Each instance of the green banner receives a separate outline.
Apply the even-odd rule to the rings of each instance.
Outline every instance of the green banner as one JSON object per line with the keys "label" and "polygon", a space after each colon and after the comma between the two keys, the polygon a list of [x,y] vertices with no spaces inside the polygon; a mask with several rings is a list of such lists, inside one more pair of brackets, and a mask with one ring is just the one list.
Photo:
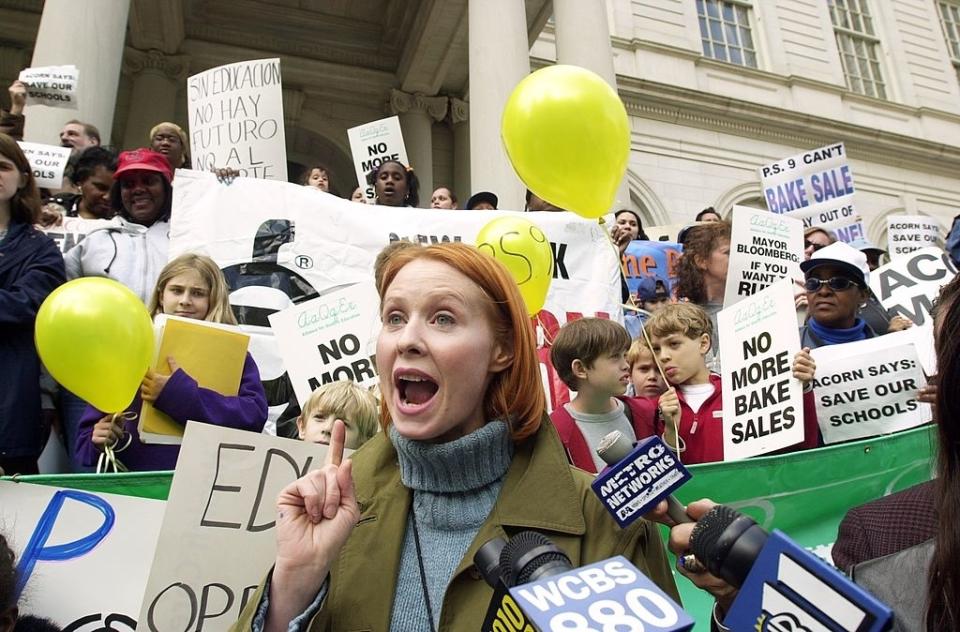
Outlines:
{"label": "green banner", "polygon": [[[693,477],[676,495],[684,503],[706,497],[730,505],[752,516],[767,530],[778,528],[804,546],[827,560],[841,520],[849,508],[930,479],[935,435],[929,426],[893,435],[774,457],[761,457],[735,462],[690,466]],[[111,493],[166,500],[173,472],[102,475],[47,475],[18,477],[21,481],[98,492]],[[707,629],[713,599],[675,572],[685,608],[700,624],[696,629]]]}

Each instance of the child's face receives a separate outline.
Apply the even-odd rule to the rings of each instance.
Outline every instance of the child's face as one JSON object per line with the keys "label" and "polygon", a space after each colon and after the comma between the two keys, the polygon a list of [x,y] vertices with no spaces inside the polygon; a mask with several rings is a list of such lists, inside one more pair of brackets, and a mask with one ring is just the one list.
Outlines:
{"label": "child's face", "polygon": [[[298,433],[301,440],[329,446],[334,422],[338,418],[334,415],[326,415],[317,410],[309,414],[304,422],[304,413],[297,419]],[[359,435],[357,427],[351,421],[343,419],[346,431],[344,448],[353,450],[359,448]]]}
{"label": "child's face", "polygon": [[631,368],[631,381],[634,387],[634,391],[637,396],[644,397],[657,397],[666,390],[666,386],[659,373],[651,353],[647,351],[642,351],[637,360]]}
{"label": "child's face", "polygon": [[200,320],[205,319],[209,311],[210,301],[210,287],[196,270],[189,270],[170,279],[164,287],[161,296],[162,309],[164,314],[173,315]]}
{"label": "child's face", "polygon": [[696,384],[706,383],[709,379],[709,372],[705,363],[705,355],[710,347],[710,338],[706,333],[696,338],[690,338],[682,333],[675,333],[662,337],[651,337],[653,350],[660,362],[669,383],[675,385],[691,383]]}
{"label": "child's face", "polygon": [[582,391],[588,388],[599,394],[621,395],[626,391],[630,377],[630,366],[626,359],[626,352],[618,352],[603,355],[594,360],[591,367],[584,368],[585,377],[580,378]]}

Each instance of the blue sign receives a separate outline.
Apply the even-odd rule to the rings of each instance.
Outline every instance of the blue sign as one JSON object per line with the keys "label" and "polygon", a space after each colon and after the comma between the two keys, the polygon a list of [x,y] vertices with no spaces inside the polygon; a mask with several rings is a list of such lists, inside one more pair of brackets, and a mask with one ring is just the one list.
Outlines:
{"label": "blue sign", "polygon": [[682,247],[679,243],[669,242],[637,240],[629,243],[621,258],[622,268],[630,294],[636,296],[641,280],[645,278],[651,278],[662,281],[668,292],[672,292],[677,280],[677,263],[682,253]]}

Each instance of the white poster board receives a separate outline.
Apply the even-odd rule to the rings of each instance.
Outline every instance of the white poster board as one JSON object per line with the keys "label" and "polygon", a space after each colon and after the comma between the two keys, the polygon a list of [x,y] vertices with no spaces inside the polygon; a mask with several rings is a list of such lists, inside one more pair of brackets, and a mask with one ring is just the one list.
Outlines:
{"label": "white poster board", "polygon": [[63,184],[63,173],[72,151],[71,147],[64,147],[19,141],[19,145],[29,162],[38,186],[42,188],[60,189]]}
{"label": "white poster board", "polygon": [[26,579],[23,589],[20,612],[50,619],[65,629],[74,624],[79,631],[111,628],[120,632],[135,628],[165,508],[165,502],[113,494],[78,491],[49,486],[0,481],[0,518],[3,532],[17,556],[20,575]]}
{"label": "white poster board", "polygon": [[384,162],[396,159],[407,166],[411,166],[408,160],[398,116],[393,116],[348,129],[348,136],[358,184],[363,190],[366,198],[372,202],[375,197],[374,186],[367,183],[366,176],[370,171]]}
{"label": "white poster board", "polygon": [[287,181],[287,170],[280,65],[280,60],[275,58],[239,62],[217,67],[189,77],[187,83],[189,128],[193,165],[198,171],[229,167],[238,171],[242,177]]}
{"label": "white poster board", "polygon": [[788,157],[760,168],[761,185],[768,209],[775,214],[788,214],[803,221],[804,227],[819,226],[831,230],[840,241],[849,242],[867,237],[860,217],[854,206],[855,189],[851,167],[848,163],[843,143],[837,143]]}
{"label": "white poster board", "polygon": [[918,325],[924,324],[929,318],[933,303],[939,294],[940,288],[951,280],[958,271],[948,254],[936,247],[928,247],[898,258],[870,273],[869,286],[884,307],[896,314],[904,316]]}
{"label": "white poster board", "polygon": [[799,267],[803,252],[803,222],[785,215],[776,215],[766,211],[736,205],[733,209],[729,262],[723,306],[728,307],[784,278],[802,283],[804,277]]}
{"label": "white poster board", "polygon": [[892,215],[887,218],[888,242],[888,252],[891,260],[927,247],[939,247],[942,243],[940,235],[940,225],[936,219],[929,217],[917,215]]}
{"label": "white poster board", "polygon": [[817,373],[814,381],[817,415],[824,442],[828,444],[891,433],[917,426],[932,420],[931,407],[916,400],[917,391],[926,383],[916,349],[912,344],[879,346],[872,340],[849,343],[820,347],[811,351],[817,364]]}
{"label": "white poster board", "polygon": [[27,85],[27,104],[37,104],[68,109],[78,109],[78,83],[79,73],[77,67],[73,65],[37,67],[22,70],[19,75],[19,80]]}
{"label": "white poster board", "polygon": [[273,314],[269,318],[285,365],[294,388],[298,402],[302,405],[313,391],[321,385],[340,380],[350,380],[368,388],[379,382],[375,359],[376,339],[379,329],[379,298],[372,281],[336,289],[317,298]]}
{"label": "white poster board", "polygon": [[205,632],[225,632],[237,619],[244,606],[273,563],[276,550],[275,518],[277,497],[282,488],[308,472],[324,465],[326,446],[199,423],[188,423],[174,476],[146,589],[137,630],[195,630],[199,620]]}
{"label": "white poster board", "polygon": [[724,333],[720,338],[720,355],[723,361],[721,378],[722,388],[724,443],[724,461],[732,461],[767,453],[799,443],[804,440],[804,427],[801,383],[791,375],[794,357],[800,350],[799,332],[796,323],[792,280],[784,279],[720,312],[717,316],[718,328]]}
{"label": "white poster board", "polygon": [[119,223],[119,218],[108,219],[86,219],[78,217],[64,217],[61,225],[42,229],[47,236],[54,240],[63,255],[81,241],[92,231]]}

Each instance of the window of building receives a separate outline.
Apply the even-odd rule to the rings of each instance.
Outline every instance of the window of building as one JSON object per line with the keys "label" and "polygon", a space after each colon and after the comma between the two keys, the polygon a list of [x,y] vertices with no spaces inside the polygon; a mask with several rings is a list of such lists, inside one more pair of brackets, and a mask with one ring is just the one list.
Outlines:
{"label": "window of building", "polygon": [[717,60],[757,68],[757,55],[752,36],[749,18],[751,4],[742,0],[696,0],[701,37],[704,55]]}
{"label": "window of building", "polygon": [[958,80],[960,80],[960,3],[953,2],[949,2],[941,0],[938,4],[940,12],[941,20],[950,56],[958,76]]}
{"label": "window of building", "polygon": [[886,91],[879,61],[879,42],[868,7],[867,0],[827,0],[829,5],[837,42],[848,87],[855,92],[873,97],[886,99]]}

